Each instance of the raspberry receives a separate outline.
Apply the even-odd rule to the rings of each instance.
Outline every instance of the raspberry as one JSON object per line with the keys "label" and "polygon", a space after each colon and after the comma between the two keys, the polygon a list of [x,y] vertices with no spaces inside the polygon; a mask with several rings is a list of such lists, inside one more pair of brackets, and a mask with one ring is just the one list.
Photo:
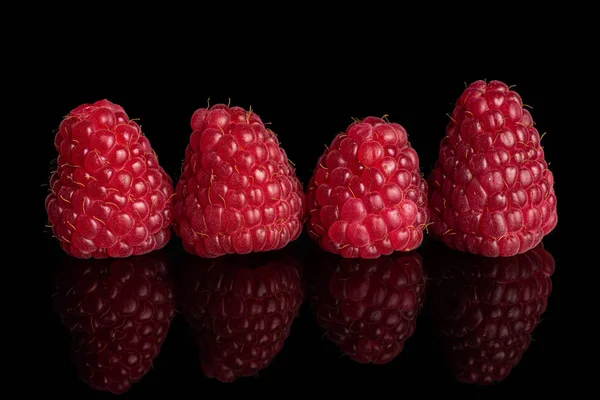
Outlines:
{"label": "raspberry", "polygon": [[406,341],[414,332],[418,313],[423,303],[425,280],[423,274],[421,257],[415,252],[385,256],[372,260],[357,259],[353,260],[330,254],[322,253],[311,278],[311,302],[316,312],[317,320],[327,333],[331,341],[340,347],[341,351],[357,362],[380,364],[389,362],[401,353]]}
{"label": "raspberry", "polygon": [[446,135],[440,143],[439,157],[429,178],[429,202],[432,218],[431,235],[451,248],[489,257],[508,256],[523,253],[539,244],[544,236],[551,232],[557,224],[556,200],[553,175],[546,162],[543,149],[540,144],[541,139],[528,110],[524,109],[520,96],[501,82],[493,81],[488,84],[482,81],[476,81],[467,88],[457,101],[446,131]]}
{"label": "raspberry", "polygon": [[219,104],[211,107],[198,109],[191,118],[192,133],[187,147],[181,176],[176,186],[177,194],[174,207],[174,231],[182,238],[183,246],[189,253],[208,258],[234,253],[264,252],[282,248],[301,234],[305,204],[305,197],[294,169],[289,163],[285,150],[281,148],[274,132],[266,128],[257,114],[238,107],[230,107]]}
{"label": "raspberry", "polygon": [[554,258],[540,245],[525,253],[509,257],[487,258],[445,249],[438,249],[432,262],[427,261],[428,269],[434,283],[430,283],[432,305],[438,332],[444,345],[449,362],[458,380],[467,383],[487,384],[504,380],[519,362],[530,343],[532,332],[540,322],[540,316],[546,309],[547,301],[552,289],[551,276],[554,271]]}
{"label": "raspberry", "polygon": [[56,294],[53,299],[55,308],[65,326],[72,334],[72,355],[80,377],[93,389],[118,394],[128,391],[133,383],[139,381],[150,369],[153,361],[158,355],[175,313],[174,291],[166,269],[162,254],[153,253],[149,255],[131,257],[127,259],[82,260],[66,257],[57,274]]}
{"label": "raspberry", "polygon": [[404,128],[399,124],[387,122],[379,118],[369,117],[360,122],[353,122],[344,133],[338,134],[319,160],[310,182],[307,196],[309,217],[308,226],[309,235],[326,251],[348,258],[376,258],[383,254],[388,255],[395,251],[409,251],[419,247],[423,239],[423,230],[429,218],[427,207],[427,182],[420,176],[418,155],[411,146]]}
{"label": "raspberry", "polygon": [[137,123],[129,119],[122,107],[104,99],[93,104],[84,104],[71,111],[62,121],[54,142],[59,155],[57,160],[58,168],[51,176],[50,183],[51,193],[47,196],[45,205],[50,225],[63,250],[69,255],[79,258],[121,258],[133,255],[141,255],[163,247],[170,240],[172,181],[160,165],[148,139],[143,135]]}
{"label": "raspberry", "polygon": [[303,300],[300,265],[291,258],[279,251],[267,253],[254,253],[248,256],[231,255],[210,259],[200,259],[187,256],[180,279],[181,305],[184,316],[190,324],[193,336],[199,350],[201,367],[206,376],[226,382],[253,375],[269,365],[282,348],[290,332],[290,328]]}

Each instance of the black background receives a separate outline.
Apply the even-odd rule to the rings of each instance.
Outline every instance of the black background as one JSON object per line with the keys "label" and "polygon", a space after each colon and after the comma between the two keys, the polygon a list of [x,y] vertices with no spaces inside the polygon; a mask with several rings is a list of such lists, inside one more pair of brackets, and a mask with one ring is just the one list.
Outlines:
{"label": "black background", "polygon": [[[253,109],[274,130],[296,168],[305,189],[315,164],[324,147],[355,118],[388,115],[389,120],[404,125],[420,158],[421,170],[427,177],[433,166],[453,103],[468,83],[478,79],[498,79],[516,87],[524,102],[534,108],[531,112],[540,133],[548,132],[543,141],[546,157],[555,176],[559,219],[557,228],[544,239],[544,245],[556,260],[556,271],[552,277],[553,288],[548,307],[520,364],[514,369],[505,382],[483,388],[457,383],[444,363],[428,318],[419,319],[415,335],[409,340],[400,356],[386,366],[359,365],[340,355],[336,347],[325,340],[308,307],[304,306],[293,326],[290,338],[271,366],[256,377],[241,379],[233,384],[221,384],[203,377],[182,316],[176,318],[153,369],[125,396],[145,398],[152,395],[202,396],[210,386],[228,390],[240,384],[282,383],[291,388],[304,387],[316,392],[322,384],[339,390],[363,387],[369,391],[390,388],[399,396],[406,393],[427,394],[435,392],[466,397],[519,396],[525,393],[548,393],[571,384],[571,366],[566,360],[572,351],[564,335],[571,316],[565,303],[576,292],[567,286],[573,237],[569,233],[567,214],[574,201],[568,198],[571,185],[567,169],[573,156],[564,140],[560,112],[556,112],[557,95],[553,71],[528,67],[521,54],[512,56],[511,62],[472,62],[461,56],[461,64],[443,52],[423,50],[428,57],[407,56],[397,48],[363,48],[335,49],[334,42],[322,53],[315,53],[310,45],[299,46],[278,56],[269,56],[272,47],[254,46],[253,54],[236,56],[233,50],[244,42],[227,42],[227,56],[200,46],[178,51],[163,42],[146,52],[130,50],[113,53],[111,57],[85,57],[92,49],[80,38],[72,49],[67,46],[37,69],[31,91],[44,105],[35,110],[36,154],[32,161],[39,186],[33,216],[41,231],[46,219],[43,204],[52,163],[56,156],[52,138],[63,116],[78,105],[106,98],[124,107],[130,118],[138,118],[161,163],[176,183],[190,131],[189,121],[193,111],[208,104],[225,103]],[[40,302],[31,312],[36,315],[36,353],[41,361],[34,378],[48,395],[75,395],[82,399],[106,396],[88,389],[78,378],[69,358],[69,337],[51,306],[52,277],[63,254],[49,232],[41,234],[41,267],[36,277]],[[294,246],[312,248],[305,233]],[[182,250],[175,237],[167,247],[176,254]],[[68,34],[52,43],[55,51],[69,38]],[[550,52],[526,52],[531,58],[549,56]],[[427,252],[426,243],[418,252]]]}

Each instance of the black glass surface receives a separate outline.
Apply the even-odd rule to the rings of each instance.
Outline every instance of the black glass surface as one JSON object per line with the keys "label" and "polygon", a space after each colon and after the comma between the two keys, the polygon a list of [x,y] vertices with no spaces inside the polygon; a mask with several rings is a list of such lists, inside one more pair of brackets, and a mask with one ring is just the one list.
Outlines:
{"label": "black glass surface", "polygon": [[[492,259],[452,251],[430,240],[417,252],[402,253],[371,260],[352,260],[325,253],[303,237],[279,252],[205,259],[185,254],[176,238],[163,250],[122,260],[78,260],[65,255],[58,258],[48,288],[48,315],[44,341],[55,368],[49,371],[53,391],[81,396],[100,396],[103,391],[125,392],[130,396],[177,392],[201,394],[208,386],[251,384],[293,384],[310,381],[310,385],[391,385],[399,381],[411,392],[428,385],[451,392],[474,391],[510,393],[520,387],[549,386],[548,376],[560,376],[560,361],[555,350],[560,344],[555,282],[555,258],[543,245],[515,257]],[[107,302],[118,315],[107,315],[96,294]],[[250,282],[246,298],[242,282]],[[264,291],[258,300],[255,290]],[[120,291],[111,295],[106,288]],[[252,304],[252,297],[262,304]]]}

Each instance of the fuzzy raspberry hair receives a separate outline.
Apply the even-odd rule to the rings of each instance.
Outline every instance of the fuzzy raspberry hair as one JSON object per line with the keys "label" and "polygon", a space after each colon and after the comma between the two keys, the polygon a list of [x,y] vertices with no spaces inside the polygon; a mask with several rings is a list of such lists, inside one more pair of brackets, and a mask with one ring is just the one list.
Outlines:
{"label": "fuzzy raspberry hair", "polygon": [[103,100],[92,104],[84,104],[71,111],[63,120],[55,137],[55,147],[59,154],[57,161],[58,169],[51,174],[50,185],[51,192],[46,199],[45,206],[54,235],[66,253],[76,258],[120,258],[147,253],[165,246],[170,239],[172,181],[159,164],[156,154],[138,124],[129,118],[121,106]]}
{"label": "fuzzy raspberry hair", "polygon": [[396,123],[390,123],[380,118],[368,117],[361,121],[352,123],[345,132],[338,134],[318,161],[309,185],[307,209],[309,213],[307,227],[310,237],[317,241],[323,250],[349,258],[376,258],[382,255],[388,255],[395,251],[409,251],[419,247],[423,239],[423,230],[428,222],[427,195],[427,183],[420,175],[418,154],[411,146],[404,128]]}
{"label": "fuzzy raspberry hair", "polygon": [[302,187],[286,154],[273,131],[266,128],[257,114],[240,108],[219,104],[211,107],[198,109],[191,118],[192,133],[186,151],[181,176],[176,186],[177,194],[174,207],[174,231],[182,238],[183,246],[189,253],[208,258],[234,253],[241,254],[281,249],[300,235],[305,206],[305,198]]}
{"label": "fuzzy raspberry hair", "polygon": [[553,230],[558,220],[556,208],[557,201],[553,186],[554,178],[545,159],[540,136],[529,111],[523,108],[521,97],[502,82],[494,81],[487,84],[482,80],[473,83],[465,90],[457,101],[439,150],[439,157],[429,178],[429,203],[432,219],[431,234],[451,248],[489,257],[508,256],[523,253],[539,244],[543,237]]}

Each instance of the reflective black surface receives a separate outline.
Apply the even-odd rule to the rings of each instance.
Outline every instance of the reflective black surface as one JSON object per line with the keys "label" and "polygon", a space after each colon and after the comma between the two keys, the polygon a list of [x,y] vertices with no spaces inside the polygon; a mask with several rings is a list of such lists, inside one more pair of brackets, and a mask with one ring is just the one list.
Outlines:
{"label": "reflective black surface", "polygon": [[532,337],[546,310],[548,299],[552,291],[551,277],[555,270],[555,259],[540,245],[522,254],[504,258],[489,258],[452,251],[435,242],[429,264],[431,313],[434,318],[436,332],[443,346],[447,361],[457,379],[462,382],[484,385],[505,380],[519,362],[531,344]]}
{"label": "reflective black surface", "polygon": [[152,363],[159,354],[176,311],[175,290],[170,273],[167,269],[168,259],[162,251],[148,255],[121,259],[81,260],[66,256],[57,271],[53,301],[54,308],[64,326],[71,333],[71,357],[80,379],[88,384],[90,388],[117,394],[125,393],[150,370]]}
{"label": "reflective black surface", "polygon": [[206,387],[234,388],[241,384],[318,385],[352,387],[397,387],[410,392],[439,391],[447,393],[508,394],[528,388],[544,391],[558,385],[564,367],[559,354],[563,345],[559,331],[556,272],[560,267],[549,250],[540,247],[512,258],[488,259],[450,250],[428,239],[418,252],[402,253],[373,260],[350,260],[322,252],[304,236],[279,252],[203,259],[186,254],[176,238],[162,251],[123,260],[77,260],[54,252],[52,275],[48,274],[48,316],[43,340],[45,356],[53,360],[53,368],[45,374],[50,392],[89,397],[109,396],[109,391],[124,392],[126,396],[185,393],[201,395]]}

